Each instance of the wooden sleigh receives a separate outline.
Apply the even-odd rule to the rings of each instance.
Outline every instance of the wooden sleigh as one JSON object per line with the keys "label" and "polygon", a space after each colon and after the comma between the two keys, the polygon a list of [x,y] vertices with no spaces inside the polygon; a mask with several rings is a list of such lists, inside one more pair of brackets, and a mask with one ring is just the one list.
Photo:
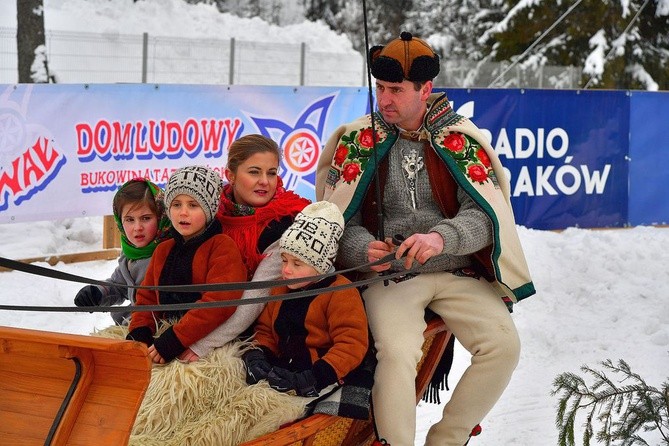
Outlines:
{"label": "wooden sleigh", "polygon": [[[262,446],[267,445],[282,446],[368,446],[375,440],[372,420],[358,420],[322,414],[315,414],[283,427],[277,431],[244,443],[239,446]],[[424,334],[423,355],[418,365],[416,381],[416,402],[420,401],[424,393],[452,335],[446,328],[441,318],[434,316],[429,320]]]}
{"label": "wooden sleigh", "polygon": [[0,436],[3,444],[20,445],[120,445],[127,444],[134,421],[150,380],[151,364],[145,345],[136,342],[5,327],[0,327]]}
{"label": "wooden sleigh", "polygon": [[[0,422],[0,436],[5,444],[20,445],[127,445],[134,421],[149,383],[151,372],[151,363],[144,345],[136,342],[5,327],[0,327]],[[276,431],[245,443],[241,446],[281,445],[310,446],[369,445],[375,439],[372,420],[365,421],[320,414],[315,414],[287,425]],[[421,399],[451,336],[440,318],[432,318],[424,333],[423,356],[418,366],[418,374],[416,380],[417,402]]]}

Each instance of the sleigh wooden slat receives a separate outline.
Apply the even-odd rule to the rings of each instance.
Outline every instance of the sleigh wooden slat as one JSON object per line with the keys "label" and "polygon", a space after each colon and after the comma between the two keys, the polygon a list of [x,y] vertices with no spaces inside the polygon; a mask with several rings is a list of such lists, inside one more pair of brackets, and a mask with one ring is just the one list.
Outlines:
{"label": "sleigh wooden slat", "polygon": [[127,444],[136,415],[148,386],[151,374],[151,363],[145,346],[137,342],[6,327],[0,327],[0,391],[3,396],[0,400],[0,436],[4,444],[21,445],[84,445],[99,444],[120,445]]}
{"label": "sleigh wooden slat", "polygon": [[[244,443],[240,446],[369,446],[374,439],[373,425],[372,420],[354,420],[341,417],[319,414],[315,414],[297,421],[274,432]],[[420,401],[426,389],[452,335],[446,328],[442,320],[436,316],[429,321],[424,334],[423,355],[418,365],[416,381],[416,402]]]}

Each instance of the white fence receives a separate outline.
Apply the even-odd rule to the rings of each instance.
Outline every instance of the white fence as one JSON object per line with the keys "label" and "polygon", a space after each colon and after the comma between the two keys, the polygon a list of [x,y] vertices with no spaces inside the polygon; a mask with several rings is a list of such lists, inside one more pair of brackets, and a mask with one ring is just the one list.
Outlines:
{"label": "white fence", "polygon": [[[45,35],[50,72],[58,83],[170,83],[193,84],[321,86],[366,86],[367,82],[363,55],[353,51],[346,53],[328,53],[311,51],[306,44],[256,42],[233,39],[219,40],[159,37],[146,34],[131,35],[52,31],[47,31]],[[495,84],[496,88],[530,88],[575,89],[580,88],[581,69],[577,67],[545,66],[537,70],[516,66]],[[443,58],[442,69],[434,84],[439,87],[457,87],[486,88],[508,64],[498,63],[479,64],[475,62]],[[0,84],[12,84],[18,82],[16,28],[0,27]]]}
{"label": "white fence", "polygon": [[[234,39],[220,40],[173,38],[147,35],[102,34],[56,31],[46,31],[46,42],[49,71],[58,83],[110,83],[125,82],[211,84],[263,85],[360,86],[364,81],[364,61],[362,55],[353,51],[346,53],[333,53],[313,52],[304,44],[253,42]],[[10,84],[18,82],[16,38],[16,29],[0,27],[0,83]]]}

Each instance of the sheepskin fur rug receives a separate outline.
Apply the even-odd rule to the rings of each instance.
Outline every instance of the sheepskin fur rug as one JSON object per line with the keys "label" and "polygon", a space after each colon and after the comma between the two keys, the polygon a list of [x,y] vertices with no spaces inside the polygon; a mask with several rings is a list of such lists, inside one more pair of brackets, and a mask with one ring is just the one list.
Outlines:
{"label": "sheepskin fur rug", "polygon": [[[129,442],[131,446],[159,446],[210,445],[233,446],[277,430],[280,426],[303,416],[308,399],[294,396],[272,390],[265,381],[252,386],[246,385],[244,365],[240,357],[250,344],[243,342],[234,342],[215,350],[208,356],[192,363],[185,363],[175,360],[165,365],[153,365],[149,386],[137,416]],[[92,334],[98,336],[125,340],[127,326],[113,326]]]}

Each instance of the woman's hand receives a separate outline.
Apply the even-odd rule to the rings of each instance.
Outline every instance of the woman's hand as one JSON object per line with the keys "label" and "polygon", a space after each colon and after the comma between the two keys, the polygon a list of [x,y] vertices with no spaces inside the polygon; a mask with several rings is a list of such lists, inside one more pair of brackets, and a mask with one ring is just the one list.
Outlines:
{"label": "woman's hand", "polygon": [[184,362],[194,362],[200,359],[200,357],[194,352],[189,348],[183,352],[183,353],[178,356],[178,359]]}

